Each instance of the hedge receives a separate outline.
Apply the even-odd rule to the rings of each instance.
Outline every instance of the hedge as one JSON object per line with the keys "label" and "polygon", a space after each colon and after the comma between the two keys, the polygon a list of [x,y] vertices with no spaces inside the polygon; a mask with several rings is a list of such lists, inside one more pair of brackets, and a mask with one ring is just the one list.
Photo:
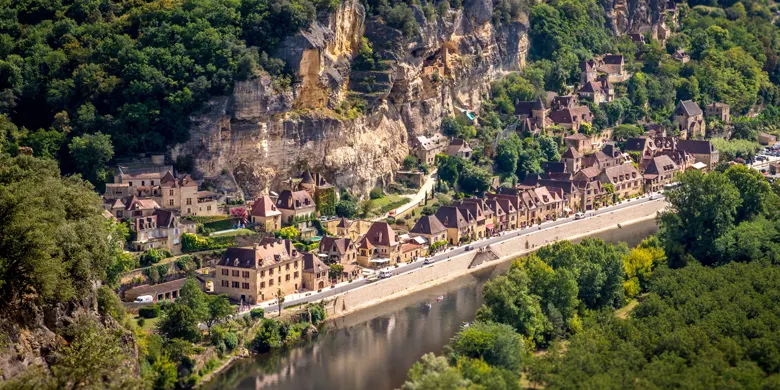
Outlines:
{"label": "hedge", "polygon": [[226,248],[235,245],[235,236],[200,237],[194,234],[188,233],[183,233],[181,238],[182,246],[182,252],[191,252]]}
{"label": "hedge", "polygon": [[159,316],[160,314],[160,309],[159,305],[156,304],[148,306],[142,307],[139,310],[139,315],[143,318],[155,318]]}

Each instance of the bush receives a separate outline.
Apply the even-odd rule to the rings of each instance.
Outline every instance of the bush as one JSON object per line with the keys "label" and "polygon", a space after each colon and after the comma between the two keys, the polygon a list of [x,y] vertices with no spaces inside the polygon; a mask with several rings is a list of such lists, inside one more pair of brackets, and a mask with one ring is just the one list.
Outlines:
{"label": "bush", "polygon": [[151,248],[146,251],[139,257],[139,261],[140,265],[146,267],[155,264],[159,262],[163,259],[168,258],[172,256],[171,252],[166,249],[161,249]]}
{"label": "bush", "polygon": [[137,320],[137,324],[139,327],[143,327],[145,324],[145,318],[142,317]]}
{"label": "bush", "polygon": [[238,338],[236,334],[232,332],[230,332],[224,335],[224,344],[228,351],[232,351],[233,350],[237,347],[238,343]]}
{"label": "bush", "polygon": [[140,317],[150,319],[159,317],[161,310],[159,305],[155,304],[147,306],[145,306],[140,308],[139,311],[139,315]]}
{"label": "bush", "polygon": [[371,190],[369,195],[371,200],[372,199],[380,199],[385,197],[384,190],[380,187],[376,187]]}
{"label": "bush", "polygon": [[264,316],[264,309],[261,308],[251,309],[250,314],[251,318],[257,320],[255,319],[263,318]]}

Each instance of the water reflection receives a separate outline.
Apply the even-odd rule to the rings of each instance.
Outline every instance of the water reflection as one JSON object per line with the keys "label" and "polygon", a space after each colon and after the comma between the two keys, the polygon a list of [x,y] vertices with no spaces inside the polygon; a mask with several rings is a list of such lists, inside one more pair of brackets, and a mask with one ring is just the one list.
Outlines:
{"label": "water reflection", "polygon": [[[296,347],[239,361],[204,388],[211,389],[282,389],[306,390],[357,389],[384,390],[401,387],[410,367],[424,354],[430,352],[439,353],[464,322],[472,321],[482,301],[482,287],[485,281],[507,270],[509,264],[503,264],[455,280],[444,286],[439,286],[335,320],[329,325],[329,329],[316,338]],[[601,234],[597,236],[609,242],[626,241],[631,247],[656,230],[654,222],[650,222]],[[444,299],[437,302],[437,297],[442,295]]]}

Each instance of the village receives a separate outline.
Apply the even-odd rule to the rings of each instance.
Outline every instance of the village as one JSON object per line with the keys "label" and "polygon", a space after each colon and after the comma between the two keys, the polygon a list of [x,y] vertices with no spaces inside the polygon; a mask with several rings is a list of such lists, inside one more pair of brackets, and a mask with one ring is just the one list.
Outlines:
{"label": "village", "polygon": [[[626,80],[622,56],[609,55],[582,63],[582,88],[566,97],[549,94],[548,99],[515,102],[516,132],[530,137],[546,133],[562,140],[560,160],[543,162],[539,173],[530,173],[511,188],[494,179],[487,192],[468,195],[446,188],[443,195],[435,175],[438,160],[447,157],[469,160],[473,151],[468,141],[436,132],[413,139],[411,157],[417,164],[397,175],[421,201],[413,202],[409,194],[390,204],[395,209],[381,209],[376,217],[350,218],[335,215],[334,205],[343,194],[318,173],[307,170],[258,198],[238,201],[212,191],[199,189],[199,183],[187,174],[177,175],[173,166],[165,164],[164,156],[154,156],[117,166],[113,183],[107,184],[103,195],[106,217],[129,223],[132,233],[127,248],[141,258],[150,258],[145,273],[132,272],[123,291],[125,300],[151,302],[176,299],[179,289],[190,273],[164,264],[209,253],[194,274],[204,291],[226,295],[242,308],[327,289],[338,284],[392,275],[391,270],[401,264],[423,261],[431,255],[477,241],[563,218],[582,218],[586,213],[646,194],[658,193],[674,183],[676,175],[687,170],[711,171],[720,163],[719,151],[705,138],[706,117],[729,123],[729,106],[715,102],[702,109],[693,101],[679,101],[673,115],[674,130],[655,124],[645,124],[645,134],[624,139],[613,137],[612,130],[587,131],[593,118],[584,100],[600,104],[616,98],[610,80]],[[377,187],[371,196],[384,197],[383,189]],[[148,268],[164,269],[150,278]]]}

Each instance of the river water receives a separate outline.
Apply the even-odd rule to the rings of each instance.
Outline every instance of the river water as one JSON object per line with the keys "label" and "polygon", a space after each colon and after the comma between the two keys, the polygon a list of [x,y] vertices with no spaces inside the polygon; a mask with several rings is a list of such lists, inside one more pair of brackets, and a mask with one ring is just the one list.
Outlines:
{"label": "river water", "polygon": [[[441,353],[452,336],[459,330],[463,323],[474,319],[476,311],[482,303],[482,287],[486,281],[505,272],[509,266],[508,262],[457,279],[445,285],[438,286],[337,319],[329,323],[327,330],[315,338],[300,345],[237,361],[203,388],[210,389],[262,389],[307,390],[355,389],[386,390],[398,388],[402,385],[411,366],[426,352]],[[658,229],[653,220],[599,234],[595,236],[610,242],[625,242],[631,247]]]}

